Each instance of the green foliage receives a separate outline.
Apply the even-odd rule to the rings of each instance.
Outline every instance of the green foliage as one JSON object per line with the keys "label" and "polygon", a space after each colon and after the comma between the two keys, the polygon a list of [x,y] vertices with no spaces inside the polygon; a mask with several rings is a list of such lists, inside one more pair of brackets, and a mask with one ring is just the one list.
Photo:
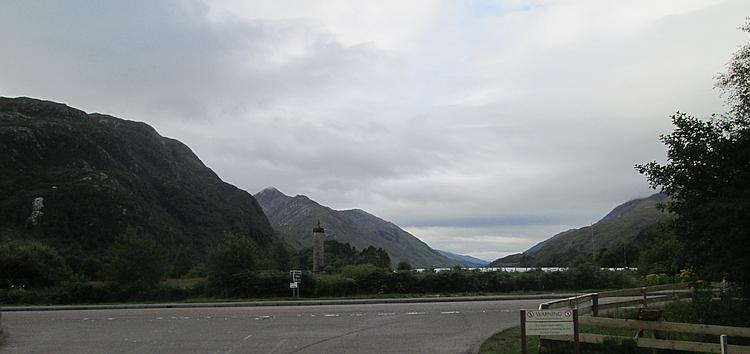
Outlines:
{"label": "green foliage", "polygon": [[292,265],[292,260],[291,255],[289,251],[286,246],[281,242],[277,242],[273,247],[271,257],[271,268],[275,270],[283,271],[287,271],[291,269]]}
{"label": "green foliage", "polygon": [[408,271],[412,270],[412,267],[410,263],[406,261],[400,261],[397,266],[397,270],[402,271]]}
{"label": "green foliage", "polygon": [[43,287],[55,285],[69,277],[69,271],[63,259],[56,250],[37,241],[10,241],[0,244],[0,288],[19,287]]}
{"label": "green foliage", "polygon": [[255,269],[255,249],[251,241],[244,237],[234,234],[229,233],[225,235],[223,242],[218,245],[209,252],[207,265],[209,278],[212,283],[221,287],[236,287],[237,275],[249,273]]}
{"label": "green foliage", "polygon": [[382,268],[390,268],[391,262],[390,258],[387,252],[381,248],[377,248],[377,249],[373,246],[369,246],[361,251],[359,255],[359,259],[357,261],[358,264],[371,264],[377,267]]}
{"label": "green foliage", "polygon": [[[747,68],[750,55],[750,45],[745,45],[735,55],[728,67],[727,73],[719,77],[718,87],[723,89],[731,107],[727,116],[714,116],[708,120],[702,120],[679,112],[671,118],[675,128],[674,133],[662,135],[661,139],[667,147],[667,162],[664,166],[656,162],[635,166],[639,171],[646,175],[652,187],[659,188],[672,198],[667,208],[677,216],[673,226],[674,231],[681,241],[690,246],[685,248],[689,263],[705,275],[717,279],[725,276],[730,280],[744,285],[750,290],[750,244],[747,240],[747,234],[750,229],[750,220],[747,216],[750,212],[750,115],[750,72]],[[748,25],[743,30],[748,31]]]}
{"label": "green foliage", "polygon": [[[382,268],[389,268],[391,260],[388,254],[385,250],[371,246],[358,253],[356,248],[347,243],[343,243],[333,240],[326,240],[324,243],[325,257],[325,272],[330,274],[338,272],[343,268],[350,265],[359,264],[370,264]],[[291,262],[295,268],[305,270],[310,270],[312,266],[312,251],[309,247],[299,251],[291,257]]]}
{"label": "green foliage", "polygon": [[70,269],[73,274],[82,279],[89,280],[102,280],[106,278],[106,261],[104,257],[93,252],[88,252],[84,251],[79,247],[74,247],[76,246],[60,251]]}
{"label": "green foliage", "polygon": [[191,249],[183,245],[178,250],[173,260],[172,265],[171,276],[175,277],[179,277],[184,275],[188,273],[193,267],[193,257]]}
{"label": "green foliage", "polygon": [[117,287],[138,292],[142,292],[150,288],[156,287],[166,271],[166,262],[163,255],[163,251],[153,240],[141,234],[134,228],[128,227],[122,237],[112,248],[110,263],[110,277]]}
{"label": "green foliage", "polygon": [[644,274],[668,274],[674,278],[678,271],[686,267],[686,263],[685,254],[687,251],[682,242],[676,238],[662,239],[657,238],[652,240],[640,253],[637,263],[639,273]]}

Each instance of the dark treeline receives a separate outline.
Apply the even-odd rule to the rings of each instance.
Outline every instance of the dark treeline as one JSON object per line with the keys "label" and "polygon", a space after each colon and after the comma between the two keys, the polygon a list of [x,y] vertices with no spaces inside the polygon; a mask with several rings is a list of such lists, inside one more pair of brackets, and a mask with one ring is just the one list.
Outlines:
{"label": "dark treeline", "polygon": [[[540,270],[525,272],[484,272],[456,269],[439,272],[427,270],[423,272],[410,271],[395,271],[366,264],[344,266],[335,274],[303,272],[300,293],[302,297],[334,297],[385,294],[423,294],[494,293],[621,288],[641,285],[639,276],[631,272],[619,272],[603,271],[588,263],[562,272],[544,272]],[[129,301],[177,301],[189,299],[260,298],[289,297],[289,273],[280,271],[245,271],[218,278],[210,276],[189,286],[178,286],[163,282],[146,288],[121,287],[113,283],[99,282],[66,281],[54,286],[42,288],[0,288],[0,303],[6,304],[83,303],[99,303]]]}

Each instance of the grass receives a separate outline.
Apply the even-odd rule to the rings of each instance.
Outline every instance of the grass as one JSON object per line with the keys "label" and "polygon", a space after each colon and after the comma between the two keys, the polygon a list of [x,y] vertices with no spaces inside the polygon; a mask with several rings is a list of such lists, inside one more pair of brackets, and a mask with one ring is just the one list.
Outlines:
{"label": "grass", "polygon": [[[520,330],[520,326],[516,326],[504,330],[494,335],[485,341],[481,346],[479,352],[481,354],[516,354],[521,353]],[[527,339],[528,354],[538,354],[539,338],[538,336],[529,336]]]}

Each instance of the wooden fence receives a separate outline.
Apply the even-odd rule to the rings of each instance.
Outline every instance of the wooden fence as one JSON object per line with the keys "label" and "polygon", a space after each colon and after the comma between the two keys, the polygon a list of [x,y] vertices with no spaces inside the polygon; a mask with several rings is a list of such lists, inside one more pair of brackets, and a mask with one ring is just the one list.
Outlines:
{"label": "wooden fence", "polygon": [[[573,308],[577,308],[581,314],[591,314],[598,317],[600,311],[618,308],[631,307],[647,307],[654,304],[670,301],[672,301],[676,298],[685,298],[690,296],[690,293],[685,290],[690,287],[690,283],[679,283],[647,287],[635,288],[596,293],[591,293],[563,299],[548,302],[540,304],[539,309]],[[631,299],[615,302],[601,302],[602,299],[618,297],[639,297],[636,299]]]}
{"label": "wooden fence", "polygon": [[[587,294],[540,304],[539,309],[572,308],[577,308],[579,313],[588,313],[593,316],[583,316],[578,319],[579,325],[590,325],[609,328],[644,330],[649,330],[653,332],[655,338],[647,338],[638,336],[632,337],[583,333],[578,334],[579,342],[583,343],[600,344],[606,341],[618,343],[632,343],[641,348],[676,350],[690,352],[745,354],[750,354],[750,346],[728,345],[726,336],[750,338],[750,328],[668,322],[621,319],[597,317],[600,311],[617,308],[632,307],[647,307],[651,304],[673,301],[690,296],[689,292],[685,291],[690,285],[686,283],[682,283]],[[713,343],[656,338],[665,337],[665,333],[679,333],[718,336],[719,340]],[[542,336],[540,340],[563,341],[574,341],[570,336]],[[625,297],[635,297],[639,299],[598,303],[602,298]]]}

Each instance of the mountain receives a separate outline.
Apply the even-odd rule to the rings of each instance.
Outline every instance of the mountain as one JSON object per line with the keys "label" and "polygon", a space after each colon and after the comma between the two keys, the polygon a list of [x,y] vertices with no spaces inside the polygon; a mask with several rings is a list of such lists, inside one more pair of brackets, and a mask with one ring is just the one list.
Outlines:
{"label": "mountain", "polygon": [[188,247],[196,258],[201,258],[208,247],[215,244],[228,232],[249,236],[260,250],[270,247],[277,237],[264,213],[252,195],[223,181],[184,144],[176,140],[163,137],[145,123],[125,120],[102,114],[90,114],[63,104],[27,98],[0,98],[0,236],[0,240],[24,237],[32,237],[62,248],[107,249],[129,225],[138,228],[171,254],[177,247]]}
{"label": "mountain", "polygon": [[594,225],[565,231],[557,234],[548,239],[537,244],[521,254],[510,255],[494,261],[489,266],[505,266],[509,265],[532,266],[564,266],[573,261],[578,255],[586,253],[590,254],[593,247],[599,252],[608,249],[616,249],[640,243],[639,236],[653,228],[657,225],[670,219],[670,215],[658,209],[657,204],[665,202],[667,198],[664,194],[658,193],[645,198],[631,200],[616,207]]}
{"label": "mountain", "polygon": [[361,250],[371,245],[386,250],[394,266],[401,261],[407,261],[414,267],[451,266],[460,263],[443,255],[415,237],[394,224],[358,209],[346,210],[336,210],[323,206],[303,195],[288,196],[274,188],[267,188],[255,195],[274,228],[281,235],[297,242],[299,247],[307,247],[312,244],[312,229],[319,219],[326,232],[326,237],[343,243],[347,243]]}
{"label": "mountain", "polygon": [[474,268],[483,267],[489,264],[491,262],[481,259],[470,256],[452,253],[447,251],[437,250],[441,254],[449,258],[459,262],[462,266]]}

